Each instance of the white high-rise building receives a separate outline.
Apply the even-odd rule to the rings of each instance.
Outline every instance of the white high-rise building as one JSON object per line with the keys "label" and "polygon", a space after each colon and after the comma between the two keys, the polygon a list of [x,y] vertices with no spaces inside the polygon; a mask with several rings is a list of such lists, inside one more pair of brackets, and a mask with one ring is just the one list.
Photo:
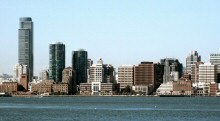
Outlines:
{"label": "white high-rise building", "polygon": [[119,67],[118,68],[118,83],[120,83],[120,89],[122,89],[126,87],[127,86],[128,86],[132,87],[134,82],[133,83],[134,79],[134,65],[123,65]]}
{"label": "white high-rise building", "polygon": [[20,83],[21,75],[24,74],[28,74],[26,75],[30,74],[28,72],[28,66],[26,65],[16,64],[13,69],[14,70],[13,79],[18,82]]}
{"label": "white high-rise building", "polygon": [[216,65],[217,65],[217,72],[220,73],[220,53],[211,53],[210,56],[210,63]]}
{"label": "white high-rise building", "polygon": [[44,69],[46,70],[42,70],[39,74],[39,80],[48,80],[49,78],[49,69]]}
{"label": "white high-rise building", "polygon": [[104,78],[104,73],[103,62],[101,58],[100,58],[97,63],[98,64],[94,64],[90,67],[89,74],[89,81],[90,83],[95,82],[103,82]]}
{"label": "white high-rise building", "polygon": [[217,66],[210,63],[206,63],[204,64],[200,64],[199,67],[199,82],[204,83],[218,82],[217,81]]}
{"label": "white high-rise building", "polygon": [[186,58],[186,73],[190,74],[191,76],[192,73],[192,69],[191,71],[192,64],[196,64],[197,62],[201,62],[201,57],[198,53],[197,51],[191,51],[191,54],[190,52]]}

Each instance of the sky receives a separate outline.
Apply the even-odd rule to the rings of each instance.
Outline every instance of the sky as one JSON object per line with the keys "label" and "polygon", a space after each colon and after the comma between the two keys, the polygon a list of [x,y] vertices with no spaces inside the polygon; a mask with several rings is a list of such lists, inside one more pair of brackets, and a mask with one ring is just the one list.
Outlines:
{"label": "sky", "polygon": [[40,71],[49,67],[49,44],[56,42],[63,42],[66,46],[66,67],[71,65],[72,50],[82,48],[88,51],[88,56],[96,63],[98,58],[102,58],[105,64],[111,64],[116,68],[121,65],[130,64],[137,65],[142,61],[149,61],[158,62],[163,58],[178,58],[185,66],[185,58],[192,50],[196,50],[202,57],[202,61],[209,62],[209,53],[220,53],[220,0],[64,0],[7,0],[0,0],[0,74],[5,73],[13,75],[13,67],[18,61],[18,39],[19,17],[31,17],[34,23],[34,72],[37,77]]}

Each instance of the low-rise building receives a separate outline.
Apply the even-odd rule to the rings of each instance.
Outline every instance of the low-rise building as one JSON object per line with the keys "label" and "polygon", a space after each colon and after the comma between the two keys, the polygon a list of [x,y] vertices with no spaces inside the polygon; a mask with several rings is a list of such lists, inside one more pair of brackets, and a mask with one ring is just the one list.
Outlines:
{"label": "low-rise building", "polygon": [[57,94],[61,94],[64,95],[68,94],[69,90],[68,88],[68,84],[66,83],[60,83],[56,84],[52,84],[52,89],[53,93]]}
{"label": "low-rise building", "polygon": [[119,84],[109,83],[93,82],[91,83],[81,83],[80,86],[80,94],[83,95],[115,95],[119,90]]}
{"label": "low-rise building", "polygon": [[173,84],[173,90],[172,95],[191,95],[192,93],[192,81],[178,80],[180,81],[174,81]]}
{"label": "low-rise building", "polygon": [[0,92],[6,92],[10,94],[17,94],[19,87],[19,86],[17,82],[3,82],[0,86]]}

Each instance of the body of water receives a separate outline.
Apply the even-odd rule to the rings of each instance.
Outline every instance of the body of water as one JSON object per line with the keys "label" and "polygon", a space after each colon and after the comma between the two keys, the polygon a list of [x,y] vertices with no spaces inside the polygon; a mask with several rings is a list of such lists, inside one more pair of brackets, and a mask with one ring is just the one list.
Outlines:
{"label": "body of water", "polygon": [[24,121],[136,121],[189,121],[220,121],[220,97],[45,97],[41,98],[7,97],[0,97],[0,121],[18,121],[16,120]]}

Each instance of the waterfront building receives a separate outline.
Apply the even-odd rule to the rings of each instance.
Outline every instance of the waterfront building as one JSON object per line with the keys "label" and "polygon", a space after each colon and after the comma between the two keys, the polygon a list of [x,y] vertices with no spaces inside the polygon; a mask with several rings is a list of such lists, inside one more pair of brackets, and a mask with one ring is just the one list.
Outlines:
{"label": "waterfront building", "polygon": [[191,71],[192,67],[191,69],[192,64],[196,64],[197,62],[201,62],[201,57],[198,53],[197,51],[191,51],[191,54],[190,52],[186,58],[186,73],[190,74],[191,76],[192,73],[192,69]]}
{"label": "waterfront building", "polygon": [[0,92],[5,92],[11,94],[17,94],[18,90],[19,85],[18,87],[18,82],[2,82],[4,83],[0,84]]}
{"label": "waterfront building", "polygon": [[123,66],[119,66],[118,69],[118,82],[120,85],[120,90],[123,89],[128,86],[131,87],[133,86],[134,82],[134,65],[121,65]]}
{"label": "waterfront building", "polygon": [[33,33],[33,25],[32,18],[28,17],[24,17],[20,18],[20,23],[19,21],[20,26],[18,30],[18,62],[21,65],[27,65],[28,69],[28,74],[29,82],[31,81],[33,76],[34,70],[34,51]]}
{"label": "waterfront building", "polygon": [[65,67],[65,46],[64,44],[60,42],[55,42],[57,43],[50,44],[49,49],[49,79],[55,80],[55,82],[62,82],[62,72]]}
{"label": "waterfront building", "polygon": [[[28,77],[29,72],[28,74],[28,69],[27,65],[16,64],[13,69],[14,70],[13,79],[14,80],[18,82],[19,83],[20,83],[21,77],[22,74],[26,74]],[[29,82],[29,79],[28,80]]]}
{"label": "waterfront building", "polygon": [[168,81],[170,82],[162,83],[156,91],[157,95],[172,95],[173,89],[173,81]]}
{"label": "waterfront building", "polygon": [[87,81],[88,76],[87,73],[88,65],[87,67],[88,62],[88,58],[87,51],[86,51],[83,49],[78,49],[72,52],[72,67],[75,71],[76,79],[76,84],[79,85],[81,83],[86,83]]}
{"label": "waterfront building", "polygon": [[47,69],[43,70],[39,73],[39,80],[48,80],[49,78],[49,70]]}
{"label": "waterfront building", "polygon": [[200,64],[199,67],[199,82],[206,83],[217,82],[217,65],[214,65],[210,63],[206,63],[204,64]]}
{"label": "waterfront building", "polygon": [[188,80],[177,80],[179,81],[174,81],[173,84],[173,90],[172,95],[191,95],[192,93],[192,81]]}
{"label": "waterfront building", "polygon": [[97,82],[93,82],[91,83],[81,83],[80,86],[80,94],[83,95],[113,95],[117,94],[118,91],[119,93],[119,84],[113,83],[105,83]]}
{"label": "waterfront building", "polygon": [[161,66],[164,67],[163,76],[163,83],[169,82],[170,81],[174,81],[174,78],[172,78],[171,72],[178,72],[179,78],[182,77],[182,73],[183,69],[182,65],[179,61],[178,59],[172,58],[164,58],[166,59],[161,59]]}

